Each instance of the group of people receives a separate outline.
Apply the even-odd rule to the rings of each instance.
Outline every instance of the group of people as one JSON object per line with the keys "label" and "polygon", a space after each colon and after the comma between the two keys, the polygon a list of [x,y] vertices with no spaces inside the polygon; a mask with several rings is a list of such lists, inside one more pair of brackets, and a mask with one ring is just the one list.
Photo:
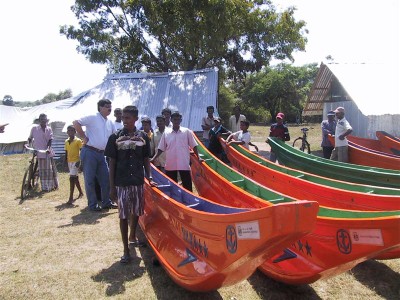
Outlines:
{"label": "group of people", "polygon": [[[78,171],[83,170],[85,188],[89,211],[100,211],[104,209],[118,209],[120,228],[124,250],[120,263],[126,263],[130,261],[129,245],[143,246],[143,242],[137,240],[136,230],[139,218],[144,212],[144,183],[146,177],[152,187],[156,185],[152,177],[150,162],[177,183],[179,174],[183,187],[192,192],[192,180],[190,170],[190,148],[201,162],[197,149],[198,145],[191,130],[181,126],[183,115],[178,111],[173,112],[168,108],[164,108],[156,118],[156,127],[152,129],[151,118],[141,117],[142,128],[135,127],[139,117],[138,107],[129,105],[122,109],[118,108],[114,110],[115,122],[108,118],[112,111],[112,102],[106,98],[97,102],[97,113],[77,119],[67,129],[68,138],[65,142],[66,159],[69,170],[70,195],[67,204],[71,204],[75,201],[73,197],[75,186],[79,192],[78,199],[84,195],[78,177]],[[250,123],[241,112],[239,106],[234,107],[234,113],[229,120],[229,129],[225,128],[220,117],[214,115],[215,111],[213,105],[206,108],[207,115],[202,118],[203,140],[206,147],[219,158],[223,160],[224,152],[218,138],[225,135],[228,144],[237,144],[245,147],[254,146],[258,152],[258,147],[251,143],[251,137],[248,130]],[[58,188],[58,177],[51,150],[53,134],[46,115],[42,113],[39,117],[39,125],[32,128],[28,141],[34,143],[36,149],[46,150],[46,153],[38,153],[39,171],[43,191],[50,191]],[[344,117],[344,109],[340,106],[336,111],[328,113],[328,120],[322,122],[324,137],[322,144],[325,158],[332,151],[331,157],[338,156],[341,160],[346,152],[340,148],[346,141],[346,137],[351,131],[351,127]],[[269,136],[288,141],[290,137],[288,129],[284,122],[285,115],[281,112],[276,115],[276,123],[271,124]],[[335,130],[336,148],[330,145],[326,134],[332,134]],[[96,193],[96,183],[100,186],[101,205],[99,205]],[[276,161],[276,155],[271,151],[271,160]],[[338,119],[337,123],[332,117],[334,113]]]}

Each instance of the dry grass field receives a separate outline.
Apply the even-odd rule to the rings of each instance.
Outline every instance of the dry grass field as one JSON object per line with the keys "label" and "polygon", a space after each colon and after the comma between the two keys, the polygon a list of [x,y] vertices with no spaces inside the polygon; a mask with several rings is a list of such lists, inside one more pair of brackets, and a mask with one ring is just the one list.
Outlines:
{"label": "dry grass field", "polygon": [[[45,194],[37,193],[34,197],[21,202],[19,197],[23,171],[29,160],[29,155],[0,156],[2,190],[0,192],[0,299],[192,299],[367,299],[400,299],[400,259],[385,261],[366,261],[350,271],[330,279],[318,281],[310,285],[290,286],[272,280],[257,271],[249,279],[230,287],[226,287],[210,293],[194,293],[186,291],[175,284],[161,267],[153,266],[151,259],[153,255],[150,248],[136,248],[135,257],[130,265],[121,265],[118,260],[122,254],[117,212],[113,210],[98,213],[90,212],[86,209],[86,198],[77,200],[75,206],[70,207],[63,204],[68,200],[69,186],[67,173],[60,173],[60,190]],[[268,128],[260,126],[251,126],[253,140],[262,145]],[[320,134],[318,124],[314,126],[316,133],[309,133],[313,151],[319,150]],[[289,127],[293,140],[300,132],[300,127]]]}

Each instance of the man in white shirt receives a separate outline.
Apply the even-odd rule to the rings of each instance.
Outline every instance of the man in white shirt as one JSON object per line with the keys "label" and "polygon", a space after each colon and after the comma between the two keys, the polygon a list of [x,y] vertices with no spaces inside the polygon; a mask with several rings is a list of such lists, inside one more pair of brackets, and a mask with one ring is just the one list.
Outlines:
{"label": "man in white shirt", "polygon": [[180,126],[182,119],[182,115],[178,112],[171,113],[172,128],[164,131],[158,146],[158,151],[151,161],[152,162],[165,151],[166,157],[166,162],[165,166],[166,174],[176,182],[178,182],[178,171],[181,178],[183,187],[192,192],[192,181],[190,171],[190,148],[192,148],[198,158],[197,143],[194,138],[193,133],[190,129]]}
{"label": "man in white shirt", "polygon": [[[109,198],[110,191],[109,180],[109,170],[105,159],[104,152],[109,136],[116,131],[115,128],[114,123],[106,117],[111,114],[111,101],[107,99],[103,99],[97,102],[98,112],[93,115],[86,116],[74,121],[73,124],[78,134],[82,139],[84,145],[81,150],[80,155],[81,161],[83,165],[83,171],[85,183],[85,188],[88,201],[88,206],[91,211],[100,211],[101,209],[118,208],[117,204],[112,202]],[[101,188],[101,193],[102,207],[98,207],[95,189],[95,181],[96,177]],[[86,126],[86,133],[83,131],[82,126]]]}
{"label": "man in white shirt", "polygon": [[347,136],[352,133],[352,128],[348,121],[346,120],[345,115],[345,110],[343,107],[339,107],[334,111],[336,116],[337,120],[335,131],[335,147],[332,152],[330,159],[335,160],[342,162],[348,162],[348,143]]}
{"label": "man in white shirt", "polygon": [[229,120],[229,127],[232,132],[235,132],[240,131],[240,125],[241,121],[245,121],[246,119],[246,117],[244,115],[240,114],[241,110],[239,106],[235,106],[234,109],[234,115],[231,116]]}
{"label": "man in white shirt", "polygon": [[208,106],[207,109],[207,116],[203,117],[201,126],[203,130],[203,140],[204,144],[208,149],[209,143],[209,133],[210,129],[214,127],[214,107],[212,106]]}

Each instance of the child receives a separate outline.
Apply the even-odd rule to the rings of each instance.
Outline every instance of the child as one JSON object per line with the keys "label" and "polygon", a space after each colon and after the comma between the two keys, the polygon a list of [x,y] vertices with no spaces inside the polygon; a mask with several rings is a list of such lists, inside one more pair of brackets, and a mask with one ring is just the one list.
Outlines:
{"label": "child", "polygon": [[70,177],[69,179],[70,183],[70,194],[69,199],[67,203],[68,205],[72,204],[75,200],[74,201],[73,196],[75,185],[79,191],[79,195],[77,199],[82,198],[83,194],[79,181],[78,174],[80,159],[79,154],[82,147],[82,140],[76,137],[75,138],[76,131],[74,127],[71,125],[67,127],[67,133],[69,137],[65,142],[65,146],[64,148],[66,152],[65,157],[68,164],[69,171]]}
{"label": "child", "polygon": [[235,144],[241,145],[247,149],[249,149],[249,145],[250,145],[254,147],[258,153],[258,147],[255,145],[251,143],[251,137],[250,132],[248,132],[249,125],[250,125],[249,121],[245,120],[240,122],[240,128],[241,130],[231,134],[228,138],[227,140],[228,144],[229,145],[234,143]]}

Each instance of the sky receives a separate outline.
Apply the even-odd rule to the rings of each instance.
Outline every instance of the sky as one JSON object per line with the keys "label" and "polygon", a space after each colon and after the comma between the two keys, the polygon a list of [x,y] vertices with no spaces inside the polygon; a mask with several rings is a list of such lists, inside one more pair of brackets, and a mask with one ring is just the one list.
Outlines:
{"label": "sky", "polygon": [[[58,93],[70,88],[75,96],[100,84],[106,75],[106,65],[92,64],[76,51],[77,42],[60,35],[59,25],[77,25],[77,20],[69,8],[74,4],[74,0],[21,0],[19,1],[3,1],[2,6],[3,15],[0,19],[0,35],[2,42],[0,49],[0,100],[6,95],[11,95],[15,101],[33,101],[41,99],[49,93]],[[306,21],[308,29],[306,51],[294,53],[295,65],[300,66],[309,63],[319,63],[325,61],[326,56],[331,55],[336,63],[390,62],[400,67],[400,24],[400,5],[398,0],[383,0],[377,1],[365,0],[272,0],[279,10],[291,6],[297,6],[296,19]]]}

